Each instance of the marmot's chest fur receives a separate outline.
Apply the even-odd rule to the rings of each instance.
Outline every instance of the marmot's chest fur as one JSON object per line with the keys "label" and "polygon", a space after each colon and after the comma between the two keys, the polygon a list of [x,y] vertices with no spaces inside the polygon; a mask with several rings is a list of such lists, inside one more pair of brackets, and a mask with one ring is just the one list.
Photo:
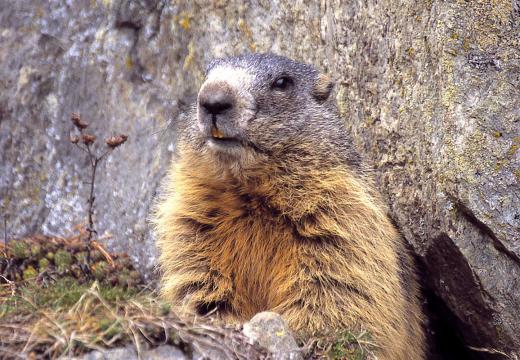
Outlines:
{"label": "marmot's chest fur", "polygon": [[216,311],[226,321],[246,321],[258,311],[271,310],[280,313],[299,336],[304,337],[346,330],[368,330],[379,347],[378,356],[383,359],[423,359],[424,339],[418,289],[411,260],[402,241],[386,213],[386,209],[349,137],[342,120],[337,115],[330,95],[332,87],[329,79],[310,66],[272,55],[249,55],[217,61],[211,65],[197,100],[197,111],[182,124],[178,150],[180,159],[173,164],[154,218],[161,257],[163,295],[180,310],[204,314]]}
{"label": "marmot's chest fur", "polygon": [[217,271],[232,284],[230,300],[228,305],[233,307],[235,314],[244,319],[248,319],[258,312],[272,309],[281,302],[285,286],[290,282],[288,270],[292,265],[296,243],[291,225],[277,209],[271,207],[261,195],[252,193],[234,183],[206,183],[190,184],[201,190],[199,194],[178,207],[189,207],[194,215],[188,219],[181,216],[176,220],[178,228],[184,228],[197,234],[201,251],[207,255],[209,268]]}

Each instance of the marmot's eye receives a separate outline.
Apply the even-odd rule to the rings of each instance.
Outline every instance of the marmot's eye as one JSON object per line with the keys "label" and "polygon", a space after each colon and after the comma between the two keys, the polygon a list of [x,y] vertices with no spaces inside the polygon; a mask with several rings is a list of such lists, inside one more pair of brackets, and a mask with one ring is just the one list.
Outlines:
{"label": "marmot's eye", "polygon": [[284,91],[288,89],[293,85],[293,80],[289,77],[285,76],[281,76],[283,77],[280,77],[273,82],[272,87],[273,89],[281,91]]}

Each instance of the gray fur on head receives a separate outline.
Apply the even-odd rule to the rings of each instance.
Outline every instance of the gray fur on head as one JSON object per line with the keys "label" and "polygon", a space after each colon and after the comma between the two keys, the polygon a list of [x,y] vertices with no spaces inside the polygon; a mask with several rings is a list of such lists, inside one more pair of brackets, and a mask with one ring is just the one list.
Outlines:
{"label": "gray fur on head", "polygon": [[197,114],[190,117],[192,122],[185,129],[188,142],[196,147],[197,151],[213,154],[218,161],[242,170],[248,167],[261,166],[262,162],[299,163],[305,165],[310,162],[315,166],[321,162],[325,166],[347,165],[353,167],[359,167],[360,157],[353,149],[343,121],[338,114],[332,92],[333,82],[313,66],[294,61],[288,58],[271,54],[247,54],[241,56],[218,59],[211,62],[207,69],[206,78],[199,92],[196,108]]}

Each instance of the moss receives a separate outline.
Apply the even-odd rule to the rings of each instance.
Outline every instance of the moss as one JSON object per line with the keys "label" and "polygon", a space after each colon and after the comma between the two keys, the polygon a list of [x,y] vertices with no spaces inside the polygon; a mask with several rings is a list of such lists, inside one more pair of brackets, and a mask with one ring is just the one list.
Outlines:
{"label": "moss", "polygon": [[33,266],[29,265],[23,272],[23,277],[25,280],[34,278],[38,276],[38,273]]}
{"label": "moss", "polygon": [[99,261],[92,265],[92,269],[94,276],[96,279],[101,281],[105,279],[109,274],[109,266],[107,262],[103,261]]}
{"label": "moss", "polygon": [[[368,354],[365,351],[359,344],[359,339],[355,335],[350,332],[343,332],[337,339],[332,346],[329,354],[329,358],[337,360],[361,360],[366,359]],[[364,337],[368,337],[365,334]]]}
{"label": "moss", "polygon": [[49,265],[50,263],[48,259],[46,258],[41,258],[38,262],[38,264],[40,272],[41,272],[46,269]]}
{"label": "moss", "polygon": [[[86,285],[80,285],[73,277],[67,277],[60,279],[50,286],[46,288],[40,289],[38,297],[35,299],[37,304],[43,307],[48,306],[55,308],[62,307],[69,307],[77,302],[86,289]],[[34,291],[36,287],[29,287],[28,291]]]}
{"label": "moss", "polygon": [[0,304],[0,313],[3,316],[13,313],[19,315],[27,314],[43,308],[56,308],[63,305],[72,306],[79,298],[82,292],[86,290],[85,288],[80,288],[78,284],[71,278],[63,278],[43,287],[37,286],[34,282],[30,282],[19,290],[16,295],[10,297],[5,301]]}
{"label": "moss", "polygon": [[40,255],[42,251],[42,247],[38,244],[32,244],[30,248],[31,250],[31,255],[34,256],[38,256]]}
{"label": "moss", "polygon": [[58,250],[55,254],[54,258],[54,262],[59,272],[64,271],[72,264],[72,259],[73,261],[72,255],[68,252],[64,250]]}
{"label": "moss", "polygon": [[25,242],[17,240],[10,242],[10,244],[11,250],[14,258],[18,260],[22,260],[28,258],[30,255],[30,251],[29,246]]}
{"label": "moss", "polygon": [[102,285],[100,287],[100,293],[104,299],[110,302],[114,302],[118,301],[127,300],[135,296],[139,292],[137,288],[125,288],[121,286],[113,286],[115,287]]}

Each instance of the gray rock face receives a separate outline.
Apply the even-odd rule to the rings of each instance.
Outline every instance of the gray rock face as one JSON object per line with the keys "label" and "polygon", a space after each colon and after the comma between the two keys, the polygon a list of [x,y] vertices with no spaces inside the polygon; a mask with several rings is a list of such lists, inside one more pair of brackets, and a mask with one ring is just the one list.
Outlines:
{"label": "gray rock face", "polygon": [[251,51],[272,51],[318,65],[337,79],[337,102],[361,152],[374,164],[377,180],[390,205],[391,214],[424,267],[424,283],[446,304],[466,342],[473,347],[485,347],[519,357],[520,347],[520,78],[520,17],[518,1],[505,0],[460,2],[430,1],[290,1],[198,1],[173,3],[165,1],[72,0],[66,1],[0,0],[0,195],[11,237],[38,231],[64,234],[85,217],[88,169],[85,155],[68,144],[70,112],[79,110],[96,135],[127,133],[130,141],[114,153],[100,173],[96,203],[98,229],[111,249],[128,251],[144,270],[154,265],[155,251],[146,221],[152,199],[174,149],[174,132],[164,130],[194,98],[206,64],[212,57]]}
{"label": "gray rock face", "polygon": [[[171,70],[148,61],[146,71],[137,55],[138,43],[157,36],[159,11],[156,4],[95,2],[89,1],[69,1],[66,5],[61,1],[16,1],[0,0],[0,146],[2,157],[0,181],[2,205],[6,209],[9,234],[14,237],[36,232],[66,235],[73,225],[85,222],[89,184],[89,169],[86,155],[71,145],[68,139],[71,131],[70,114],[74,111],[81,113],[83,119],[91,124],[88,131],[102,138],[119,133],[129,134],[129,140],[124,146],[116,150],[100,168],[96,194],[96,224],[101,236],[110,247],[117,251],[127,251],[147,270],[153,265],[156,252],[149,234],[146,220],[157,184],[162,177],[173,147],[173,139],[163,132],[183,96],[178,96],[172,90],[175,82],[175,89],[183,93],[183,87],[175,73],[182,74],[182,65],[168,59],[176,45],[170,44],[162,62],[175,64]],[[158,52],[163,47],[158,45],[147,47],[149,52]],[[128,20],[129,15],[135,20],[135,24]]]}

